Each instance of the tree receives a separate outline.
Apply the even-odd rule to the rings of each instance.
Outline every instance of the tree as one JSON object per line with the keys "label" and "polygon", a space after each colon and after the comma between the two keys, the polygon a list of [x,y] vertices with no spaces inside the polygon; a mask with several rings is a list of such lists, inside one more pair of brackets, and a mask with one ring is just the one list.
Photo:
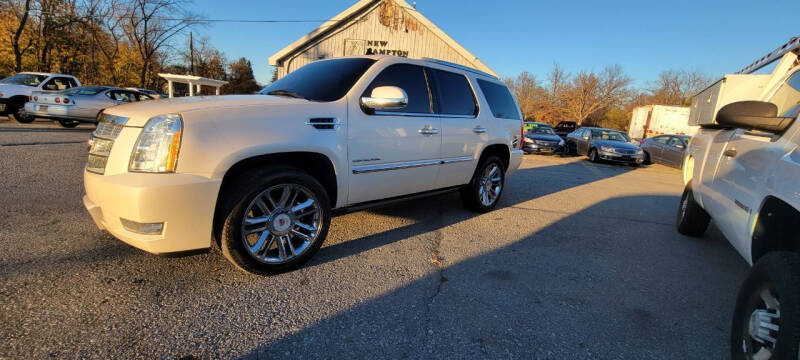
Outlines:
{"label": "tree", "polygon": [[539,84],[535,76],[528,72],[523,72],[515,78],[507,78],[505,81],[517,99],[519,105],[522,112],[523,119],[530,121],[535,121],[539,119],[542,108],[546,101],[546,94],[544,90]]}
{"label": "tree", "polygon": [[647,102],[653,104],[672,105],[685,106],[691,104],[691,97],[706,87],[711,83],[711,77],[696,71],[690,72],[670,69],[661,72],[657,80],[653,81],[648,89],[649,95]]}
{"label": "tree", "polygon": [[229,64],[230,70],[229,83],[223,87],[224,93],[237,94],[251,94],[257,91],[261,88],[255,79],[250,61],[243,57]]}
{"label": "tree", "polygon": [[190,15],[183,7],[184,3],[180,0],[131,0],[131,4],[124,16],[123,28],[128,40],[138,51],[141,62],[139,77],[139,87],[146,87],[148,71],[152,66],[157,53],[175,36],[181,33],[197,21],[192,20]]}
{"label": "tree", "polygon": [[620,65],[610,65],[598,74],[583,71],[579,73],[572,80],[570,89],[565,94],[565,113],[580,125],[591,116],[602,110],[609,108],[620,103],[628,94],[628,86],[633,80],[624,74]]}
{"label": "tree", "polygon": [[23,4],[19,5],[16,1],[10,0],[3,1],[7,8],[17,21],[11,32],[10,43],[13,49],[14,61],[14,71],[18,72],[22,71],[22,58],[24,53],[29,49],[33,42],[29,40],[25,46],[21,46],[21,39],[30,14],[32,0],[25,0]]}

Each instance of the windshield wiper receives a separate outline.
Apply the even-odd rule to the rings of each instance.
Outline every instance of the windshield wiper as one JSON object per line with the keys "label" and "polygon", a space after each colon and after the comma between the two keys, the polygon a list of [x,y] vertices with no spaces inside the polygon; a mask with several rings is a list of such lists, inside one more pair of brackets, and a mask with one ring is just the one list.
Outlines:
{"label": "windshield wiper", "polygon": [[267,95],[286,96],[295,98],[306,99],[307,101],[307,98],[295,92],[290,91],[286,90],[274,90],[266,93]]}

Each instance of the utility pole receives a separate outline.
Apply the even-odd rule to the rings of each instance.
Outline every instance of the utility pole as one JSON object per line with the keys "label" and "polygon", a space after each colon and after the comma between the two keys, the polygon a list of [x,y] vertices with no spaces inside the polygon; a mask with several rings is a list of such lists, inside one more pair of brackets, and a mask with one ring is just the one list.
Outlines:
{"label": "utility pole", "polygon": [[194,58],[193,43],[192,32],[190,32],[189,35],[189,43],[190,63],[190,75],[194,75],[195,74],[194,67]]}

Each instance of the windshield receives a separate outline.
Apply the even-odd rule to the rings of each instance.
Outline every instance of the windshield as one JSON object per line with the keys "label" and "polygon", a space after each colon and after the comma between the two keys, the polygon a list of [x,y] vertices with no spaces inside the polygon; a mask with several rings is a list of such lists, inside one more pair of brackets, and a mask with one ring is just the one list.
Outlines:
{"label": "windshield", "polygon": [[48,77],[45,75],[30,74],[20,73],[4,79],[0,80],[0,83],[7,84],[14,84],[19,85],[30,86],[34,87],[39,85],[43,81]]}
{"label": "windshield", "polygon": [[263,89],[260,94],[293,97],[316,101],[328,102],[337,100],[343,97],[370,66],[374,64],[375,60],[363,58],[340,59],[320,61],[309,64],[291,73]]}
{"label": "windshield", "polygon": [[530,128],[529,133],[534,134],[540,134],[555,135],[555,133],[552,128],[548,127],[537,127],[532,129],[531,130]]}
{"label": "windshield", "polygon": [[592,139],[597,140],[604,140],[625,142],[629,142],[630,140],[626,135],[620,132],[611,130],[592,130],[591,135],[592,133]]}
{"label": "windshield", "polygon": [[86,87],[81,87],[73,88],[66,90],[62,91],[62,94],[67,95],[95,95],[107,89],[106,87],[98,86],[88,86]]}

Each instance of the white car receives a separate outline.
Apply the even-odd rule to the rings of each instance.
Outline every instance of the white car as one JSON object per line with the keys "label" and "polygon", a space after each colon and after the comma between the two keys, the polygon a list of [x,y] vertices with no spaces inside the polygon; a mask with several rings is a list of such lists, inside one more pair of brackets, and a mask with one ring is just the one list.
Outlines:
{"label": "white car", "polygon": [[757,96],[752,100],[731,102],[714,113],[694,114],[699,117],[714,114],[714,121],[707,121],[690,142],[683,164],[685,188],[678,212],[677,227],[679,232],[691,236],[702,236],[712,219],[717,227],[747,262],[754,265],[740,290],[733,318],[731,336],[731,359],[797,359],[800,349],[800,223],[800,74],[797,54],[788,54],[772,75],[736,75],[744,82],[760,82],[772,84],[769,88],[755,86],[731,89],[729,93],[710,88],[696,96],[692,111],[706,105],[713,106],[718,99],[750,92]]}
{"label": "white car", "polygon": [[98,226],[123,241],[151,253],[166,254],[208,249],[216,243],[229,260],[245,271],[262,274],[284,271],[302,265],[319,249],[328,232],[332,209],[355,210],[401,199],[458,190],[468,209],[490,211],[497,205],[503,190],[505,178],[517,169],[522,159],[522,120],[516,100],[501,80],[476,70],[440,61],[381,56],[326,59],[304,66],[262,90],[262,95],[192,97],[122,105],[105,110],[91,141],[88,162],[84,176],[85,189],[84,204]]}
{"label": "white car", "polygon": [[0,80],[0,115],[6,115],[15,120],[22,123],[28,123],[33,122],[34,118],[25,114],[24,107],[31,95],[35,91],[60,91],[75,87],[81,86],[80,80],[70,75],[46,73],[28,72],[23,72]]}

